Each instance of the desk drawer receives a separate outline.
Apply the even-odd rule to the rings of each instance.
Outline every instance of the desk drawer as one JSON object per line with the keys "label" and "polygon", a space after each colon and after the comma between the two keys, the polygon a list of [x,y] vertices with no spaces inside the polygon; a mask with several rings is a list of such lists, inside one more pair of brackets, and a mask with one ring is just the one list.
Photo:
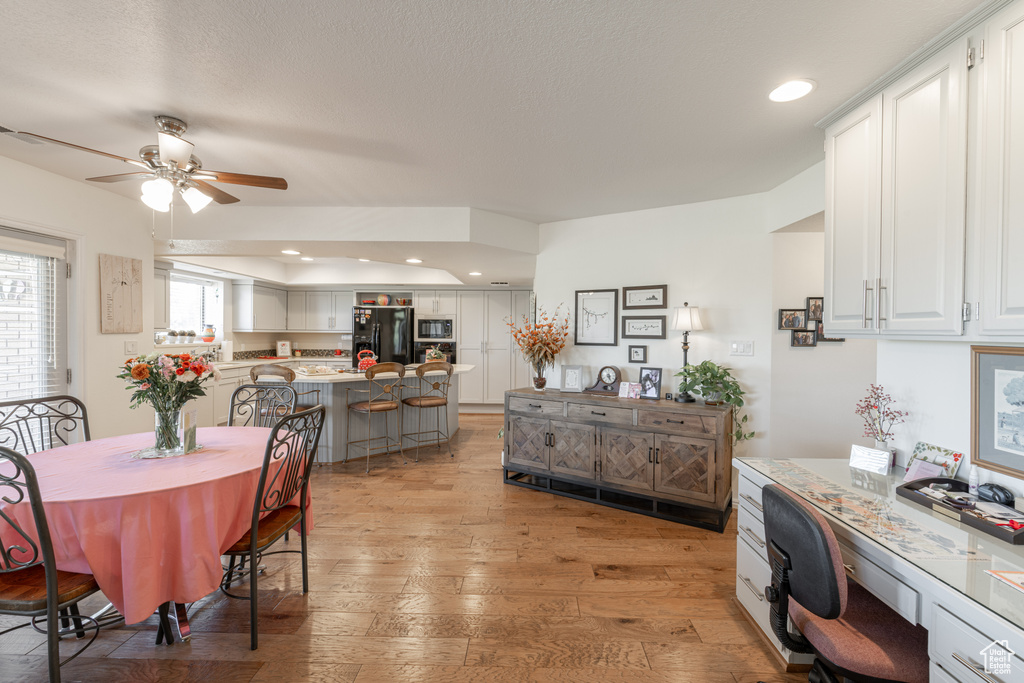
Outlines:
{"label": "desk drawer", "polygon": [[704,417],[694,414],[678,413],[639,409],[637,409],[637,426],[655,429],[662,431],[684,434],[713,434],[715,430],[715,419],[711,417]]}
{"label": "desk drawer", "polygon": [[563,403],[558,401],[554,401],[539,399],[529,399],[517,397],[509,397],[509,410],[512,411],[542,415],[559,416],[563,416]]}
{"label": "desk drawer", "polygon": [[[1024,680],[1024,664],[1019,655],[1010,655],[998,662],[990,659],[987,673],[984,649],[991,658],[997,656],[994,650],[1001,647],[994,640],[1005,638],[1005,634],[983,634],[940,606],[934,608],[934,622],[929,630],[929,656],[933,666],[937,663],[955,680],[981,683],[987,679],[999,683],[1018,682]],[[1007,672],[1004,666],[1010,667]]]}
{"label": "desk drawer", "polygon": [[766,634],[771,634],[769,619],[769,605],[764,595],[764,588],[771,584],[771,572],[767,562],[742,541],[737,541],[737,561],[736,594],[739,601],[756,622],[759,628]]}
{"label": "desk drawer", "polygon": [[759,523],[763,526],[762,488],[742,474],[740,475],[738,489],[740,509],[746,510],[751,514],[758,519]]}
{"label": "desk drawer", "polygon": [[603,423],[632,426],[633,420],[633,412],[631,408],[612,407],[589,404],[581,404],[568,402],[567,418],[571,420],[598,421]]}
{"label": "desk drawer", "polygon": [[767,563],[768,561],[767,546],[765,539],[765,533],[763,524],[746,508],[741,505],[738,512],[737,519],[737,536],[749,545],[750,549],[761,557]]}
{"label": "desk drawer", "polygon": [[915,589],[881,567],[861,556],[841,542],[839,544],[848,573],[858,582],[910,623],[917,624],[919,620],[921,595]]}

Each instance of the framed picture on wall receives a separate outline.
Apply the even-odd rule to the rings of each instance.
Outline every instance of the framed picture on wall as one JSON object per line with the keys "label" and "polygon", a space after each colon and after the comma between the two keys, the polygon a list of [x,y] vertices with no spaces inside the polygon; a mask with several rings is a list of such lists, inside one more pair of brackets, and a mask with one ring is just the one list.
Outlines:
{"label": "framed picture on wall", "polygon": [[578,365],[563,365],[561,368],[561,391],[568,392],[582,392],[583,388],[583,383],[582,366]]}
{"label": "framed picture on wall", "polygon": [[823,316],[823,297],[808,297],[806,310],[807,312],[809,321],[821,321]]}
{"label": "framed picture on wall", "polygon": [[971,346],[971,464],[1018,478],[1024,477],[1024,376],[1024,348]]}
{"label": "framed picture on wall", "polygon": [[643,363],[647,362],[647,345],[628,345],[628,359],[630,363]]}
{"label": "framed picture on wall", "polygon": [[640,370],[640,381],[641,389],[640,398],[649,399],[660,399],[660,394],[662,378],[662,368],[642,367]]}
{"label": "framed picture on wall", "polygon": [[830,343],[835,342],[845,342],[846,338],[830,338],[825,335],[823,327],[823,321],[817,321],[815,325],[815,330],[818,343],[819,342],[826,342]]}
{"label": "framed picture on wall", "polygon": [[651,285],[653,286],[631,287],[623,287],[623,301],[622,310],[628,310],[665,308],[667,300],[667,285]]}
{"label": "framed picture on wall", "polygon": [[622,316],[622,336],[624,339],[629,338],[666,339],[666,316]]}
{"label": "framed picture on wall", "polygon": [[791,347],[813,347],[817,345],[817,336],[815,331],[811,330],[804,331],[798,330],[793,330],[791,334],[792,335],[791,342]]}
{"label": "framed picture on wall", "polygon": [[779,309],[778,330],[803,330],[807,329],[807,311],[804,309]]}
{"label": "framed picture on wall", "polygon": [[595,346],[605,345],[616,346],[618,342],[617,316],[618,312],[618,289],[613,289],[599,290],[575,291],[575,329],[574,344],[578,346],[590,345]]}

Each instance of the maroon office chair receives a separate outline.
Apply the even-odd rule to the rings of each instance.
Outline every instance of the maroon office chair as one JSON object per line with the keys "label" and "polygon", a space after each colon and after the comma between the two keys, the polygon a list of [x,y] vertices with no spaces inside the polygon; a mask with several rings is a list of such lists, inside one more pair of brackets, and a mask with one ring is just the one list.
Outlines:
{"label": "maroon office chair", "polygon": [[[928,683],[927,629],[908,622],[857,583],[847,578],[838,542],[824,518],[812,505],[780,486],[768,484],[763,490],[764,519],[773,581],[764,591],[771,606],[770,621],[773,632],[784,646],[795,652],[814,653],[815,658],[809,677],[810,683],[838,683],[838,676],[860,683]],[[788,620],[797,627],[799,634],[789,632]]]}

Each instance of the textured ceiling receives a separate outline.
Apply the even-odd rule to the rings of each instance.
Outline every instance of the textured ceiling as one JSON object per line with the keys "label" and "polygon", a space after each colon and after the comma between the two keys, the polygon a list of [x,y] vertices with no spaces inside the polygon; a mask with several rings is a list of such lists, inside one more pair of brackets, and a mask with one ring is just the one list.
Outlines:
{"label": "textured ceiling", "polygon": [[[789,0],[733,2],[702,0],[428,0],[302,1],[33,0],[0,3],[0,124],[131,157],[155,139],[152,115],[172,114],[190,123],[189,138],[208,169],[283,176],[291,182],[288,192],[222,186],[250,204],[322,206],[473,206],[541,222],[700,201],[767,190],[822,159],[822,135],[812,124],[977,5],[979,0]],[[129,171],[122,163],[54,146],[31,145],[0,134],[0,154],[75,178]],[[771,104],[765,96],[776,84],[794,77],[813,78],[820,87],[802,102]],[[137,182],[104,187],[138,197]]]}

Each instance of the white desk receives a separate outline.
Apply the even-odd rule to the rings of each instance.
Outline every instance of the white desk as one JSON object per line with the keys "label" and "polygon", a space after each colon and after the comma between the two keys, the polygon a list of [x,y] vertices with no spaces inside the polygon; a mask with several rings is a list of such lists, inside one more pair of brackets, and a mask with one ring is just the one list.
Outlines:
{"label": "white desk", "polygon": [[[928,628],[931,681],[1024,683],[1024,593],[985,574],[986,569],[1024,571],[1024,546],[1013,546],[896,496],[895,488],[902,480],[902,469],[896,475],[882,476],[851,469],[845,460],[821,459],[770,460],[745,458],[734,460],[741,476],[738,488],[737,597],[750,618],[773,644],[781,659],[791,665],[811,662],[807,655],[795,654],[783,648],[771,634],[763,589],[770,581],[761,504],[761,487],[774,482],[800,495],[821,510],[839,540],[849,575],[908,620]],[[1010,673],[985,673],[983,649],[996,640],[1004,641],[1016,655],[1010,658]]]}

